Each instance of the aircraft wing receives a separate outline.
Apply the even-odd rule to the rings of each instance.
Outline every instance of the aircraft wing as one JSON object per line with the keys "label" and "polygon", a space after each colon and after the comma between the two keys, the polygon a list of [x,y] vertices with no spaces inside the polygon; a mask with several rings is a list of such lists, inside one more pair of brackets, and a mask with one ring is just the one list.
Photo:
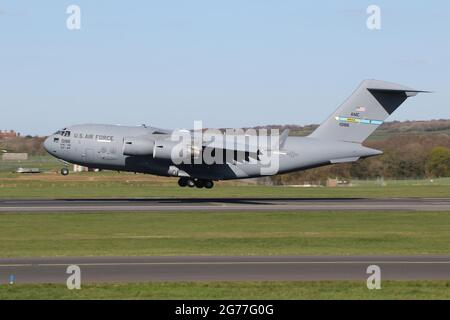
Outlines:
{"label": "aircraft wing", "polygon": [[258,136],[242,135],[211,135],[205,134],[202,144],[202,148],[211,148],[241,151],[244,152],[256,153],[260,150],[278,150],[283,149],[290,131],[286,129],[279,135],[259,137]]}

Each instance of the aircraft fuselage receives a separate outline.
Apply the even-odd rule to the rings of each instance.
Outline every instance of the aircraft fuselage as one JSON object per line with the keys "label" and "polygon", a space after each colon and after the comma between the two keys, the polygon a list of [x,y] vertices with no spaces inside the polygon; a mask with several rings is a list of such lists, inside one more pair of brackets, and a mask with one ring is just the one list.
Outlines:
{"label": "aircraft fuselage", "polygon": [[127,138],[145,136],[152,140],[170,137],[170,131],[149,127],[135,127],[112,125],[75,125],[61,130],[47,138],[44,144],[46,150],[55,157],[67,162],[92,168],[143,173],[165,176],[191,177],[195,179],[224,180],[252,178],[301,170],[335,163],[356,161],[358,159],[380,154],[380,151],[368,148],[356,143],[329,141],[305,137],[288,137],[282,149],[278,151],[278,161],[276,170],[270,174],[263,174],[261,169],[265,166],[257,161],[242,161],[234,160],[221,164],[175,164],[169,159],[157,159],[151,155],[140,155],[132,156],[124,154],[125,145]]}

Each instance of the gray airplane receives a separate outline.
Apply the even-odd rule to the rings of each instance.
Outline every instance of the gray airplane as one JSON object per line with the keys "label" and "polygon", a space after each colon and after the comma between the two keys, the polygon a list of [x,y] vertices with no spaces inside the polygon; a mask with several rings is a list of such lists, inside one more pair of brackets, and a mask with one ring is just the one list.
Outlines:
{"label": "gray airplane", "polygon": [[[142,125],[137,127],[94,124],[75,125],[59,130],[45,140],[44,147],[50,154],[66,163],[76,164],[92,168],[143,173],[180,178],[178,184],[183,187],[213,188],[213,181],[251,178],[293,172],[332,164],[354,162],[361,159],[382,154],[382,151],[366,147],[361,144],[408,98],[423,92],[399,85],[378,80],[364,80],[356,90],[329,118],[307,137],[290,137],[287,130],[276,136],[242,132],[228,136],[224,133],[215,131],[211,134],[203,131],[169,130]],[[60,174],[67,175],[70,171],[64,166]]]}

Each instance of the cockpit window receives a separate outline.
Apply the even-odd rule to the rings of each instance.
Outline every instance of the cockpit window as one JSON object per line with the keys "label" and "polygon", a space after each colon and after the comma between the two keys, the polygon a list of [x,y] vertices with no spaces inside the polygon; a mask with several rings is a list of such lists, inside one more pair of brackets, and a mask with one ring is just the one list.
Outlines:
{"label": "cockpit window", "polygon": [[59,130],[53,134],[56,135],[60,135],[66,137],[70,137],[71,133],[71,132],[64,129],[63,130]]}

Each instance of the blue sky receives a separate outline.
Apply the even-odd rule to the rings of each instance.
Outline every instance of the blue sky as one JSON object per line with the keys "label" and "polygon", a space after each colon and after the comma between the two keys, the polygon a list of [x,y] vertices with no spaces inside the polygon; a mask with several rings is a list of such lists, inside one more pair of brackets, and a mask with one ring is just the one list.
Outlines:
{"label": "blue sky", "polygon": [[[146,124],[171,128],[192,128],[194,120],[203,120],[206,127],[236,127],[271,124],[298,124],[321,123],[354,90],[361,80],[371,78],[396,82],[419,89],[432,90],[433,94],[419,96],[410,100],[389,119],[396,120],[450,118],[450,1],[277,1],[273,0],[183,1],[100,1],[75,0],[67,1],[25,1],[0,1],[0,129],[15,129],[25,134],[48,134],[63,126],[79,123]],[[381,7],[382,30],[372,32],[366,28],[367,8],[372,3]],[[66,27],[66,9],[71,3],[81,7],[81,31],[69,31]]]}

